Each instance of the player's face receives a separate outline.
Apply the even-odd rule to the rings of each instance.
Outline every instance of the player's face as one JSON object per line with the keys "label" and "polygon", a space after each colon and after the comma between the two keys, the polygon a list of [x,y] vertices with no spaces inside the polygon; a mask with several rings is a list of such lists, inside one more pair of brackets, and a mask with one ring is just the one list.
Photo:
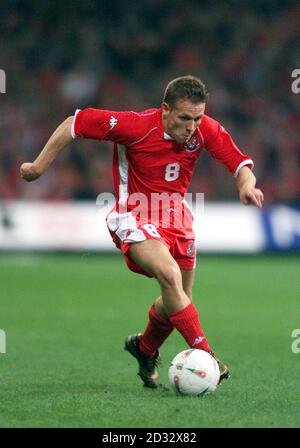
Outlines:
{"label": "player's face", "polygon": [[163,114],[162,114],[164,130],[168,134],[179,143],[184,143],[188,141],[194,133],[200,123],[205,111],[205,103],[193,103],[188,100],[178,100],[172,108],[165,102],[162,105]]}

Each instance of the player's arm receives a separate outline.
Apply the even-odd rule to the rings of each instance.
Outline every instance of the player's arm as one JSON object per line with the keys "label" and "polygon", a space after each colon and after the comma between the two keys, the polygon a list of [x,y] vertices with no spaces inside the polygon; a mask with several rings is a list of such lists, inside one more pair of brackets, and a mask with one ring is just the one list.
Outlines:
{"label": "player's arm", "polygon": [[22,178],[29,182],[38,179],[42,175],[61,152],[64,148],[70,144],[72,140],[71,129],[74,118],[73,116],[70,116],[56,129],[36,159],[32,163],[30,162],[23,163],[21,166],[20,171]]}
{"label": "player's arm", "polygon": [[256,188],[256,180],[255,176],[251,170],[251,169],[245,166],[240,169],[238,174],[236,178],[236,183],[239,194],[240,200],[243,204],[247,205],[251,204],[255,205],[261,209],[264,198],[263,194],[261,190]]}
{"label": "player's arm", "polygon": [[236,179],[236,183],[241,202],[246,205],[251,204],[255,205],[261,208],[264,199],[262,191],[256,188],[256,179],[251,169],[253,166],[253,161],[248,155],[243,153],[236,145],[228,132],[215,120],[208,116],[204,116],[201,125],[204,138],[205,147],[212,156],[214,158],[226,166],[229,171]]}
{"label": "player's arm", "polygon": [[72,116],[66,119],[55,131],[39,155],[33,163],[24,163],[21,167],[21,176],[28,181],[32,181],[40,177],[55,159],[58,155],[73,139],[78,137],[83,138],[99,140],[105,140],[123,144],[129,143],[141,137],[142,128],[140,129],[139,123],[140,117],[137,113],[129,111],[120,112],[90,108],[81,110],[77,110],[74,117]]}

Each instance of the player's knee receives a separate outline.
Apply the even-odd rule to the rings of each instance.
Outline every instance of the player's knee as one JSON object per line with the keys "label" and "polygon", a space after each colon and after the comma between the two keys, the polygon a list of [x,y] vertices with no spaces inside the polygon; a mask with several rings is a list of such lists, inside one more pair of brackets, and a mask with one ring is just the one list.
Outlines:
{"label": "player's knee", "polygon": [[176,287],[181,284],[182,280],[181,273],[179,267],[174,264],[174,265],[161,266],[157,271],[156,273],[156,277],[161,286],[165,288],[171,288]]}

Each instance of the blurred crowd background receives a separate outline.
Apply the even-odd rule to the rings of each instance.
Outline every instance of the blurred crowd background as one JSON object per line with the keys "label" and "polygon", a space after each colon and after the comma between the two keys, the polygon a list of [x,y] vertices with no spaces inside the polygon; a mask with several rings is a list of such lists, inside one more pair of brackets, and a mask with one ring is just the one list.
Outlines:
{"label": "blurred crowd background", "polygon": [[[93,200],[103,191],[113,191],[112,170],[112,144],[77,139],[59,158],[47,173],[36,183],[27,184],[19,178],[19,165],[25,161],[32,161],[40,151],[55,128],[78,108],[93,107],[115,110],[141,110],[152,107],[159,107],[165,86],[170,79],[186,74],[198,75],[207,85],[211,96],[206,111],[225,126],[241,149],[253,157],[258,184],[264,191],[267,203],[281,202],[300,203],[300,95],[293,94],[291,88],[293,70],[300,67],[300,5],[298,1],[256,0],[207,1],[151,0],[130,1],[124,0],[105,1],[97,0],[57,1],[26,1],[1,0],[0,5],[0,68],[5,70],[7,79],[7,94],[0,94],[0,199]],[[234,183],[225,169],[203,152],[197,164],[190,191],[205,192],[206,200],[234,200],[237,194]]]}

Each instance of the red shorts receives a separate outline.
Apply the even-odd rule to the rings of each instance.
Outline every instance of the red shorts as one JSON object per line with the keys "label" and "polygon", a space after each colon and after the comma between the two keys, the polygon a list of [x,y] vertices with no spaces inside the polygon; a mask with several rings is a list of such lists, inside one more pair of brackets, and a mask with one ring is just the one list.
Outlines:
{"label": "red shorts", "polygon": [[137,265],[129,256],[129,250],[130,244],[144,241],[150,239],[161,241],[168,249],[173,258],[175,259],[180,269],[187,270],[194,270],[196,262],[195,236],[191,225],[187,228],[166,228],[146,222],[138,222],[130,212],[122,215],[113,210],[107,217],[107,224],[109,231],[116,246],[122,253],[128,267],[131,271],[151,277],[152,276]]}

